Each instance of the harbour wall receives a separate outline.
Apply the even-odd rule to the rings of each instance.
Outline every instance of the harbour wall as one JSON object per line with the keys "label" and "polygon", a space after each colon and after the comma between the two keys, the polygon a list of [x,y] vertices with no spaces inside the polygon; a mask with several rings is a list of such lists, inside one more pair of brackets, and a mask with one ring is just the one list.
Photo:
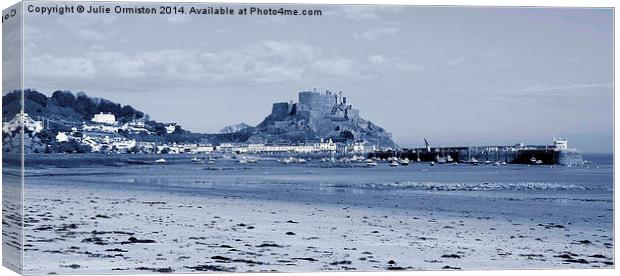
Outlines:
{"label": "harbour wall", "polygon": [[527,148],[519,148],[508,146],[494,146],[490,147],[437,147],[428,149],[424,148],[380,151],[369,154],[369,157],[387,158],[390,157],[407,158],[412,161],[419,160],[423,162],[437,161],[438,158],[448,158],[449,155],[455,162],[467,162],[475,159],[479,162],[503,162],[515,164],[535,164],[534,160],[540,160],[539,165],[552,165],[579,166],[583,165],[583,160],[581,152],[575,149],[569,149],[557,150],[553,148],[542,146]]}

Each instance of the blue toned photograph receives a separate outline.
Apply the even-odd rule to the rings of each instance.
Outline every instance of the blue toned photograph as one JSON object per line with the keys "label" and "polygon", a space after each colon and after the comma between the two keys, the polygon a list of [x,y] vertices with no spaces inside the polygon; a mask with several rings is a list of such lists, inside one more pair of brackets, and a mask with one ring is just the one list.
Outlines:
{"label": "blue toned photograph", "polygon": [[2,182],[2,237],[3,265],[23,275],[185,273],[554,269],[614,269],[614,8],[265,4],[23,1],[3,11]]}

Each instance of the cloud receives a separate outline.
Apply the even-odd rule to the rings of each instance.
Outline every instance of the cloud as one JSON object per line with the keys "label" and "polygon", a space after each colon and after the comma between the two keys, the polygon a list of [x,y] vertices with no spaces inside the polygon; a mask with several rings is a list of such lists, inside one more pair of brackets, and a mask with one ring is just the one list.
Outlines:
{"label": "cloud", "polygon": [[501,55],[497,52],[493,51],[490,51],[486,52],[481,52],[475,55],[471,56],[465,56],[453,59],[448,62],[449,65],[457,67],[471,66],[474,65],[481,63],[483,61],[500,56]]}
{"label": "cloud", "polygon": [[376,13],[376,9],[371,6],[347,6],[342,8],[342,11],[348,19],[376,19],[379,17]]}
{"label": "cloud", "polygon": [[124,53],[114,52],[99,51],[97,52],[90,53],[86,56],[95,63],[100,76],[108,76],[121,79],[129,79],[146,76],[146,75],[143,69],[146,64],[144,60],[135,56],[130,56]]}
{"label": "cloud", "polygon": [[403,8],[398,6],[380,5],[351,5],[349,6],[345,5],[340,8],[341,13],[348,19],[367,20],[375,20],[380,18],[380,13],[390,12],[394,12],[399,11]]}
{"label": "cloud", "polygon": [[376,54],[378,55],[372,55],[367,58],[373,67],[377,72],[383,72],[387,70],[412,71],[416,71],[421,72],[427,70],[426,67],[411,63],[405,62],[397,58],[388,58],[382,55]]}
{"label": "cloud", "polygon": [[256,20],[257,23],[262,24],[272,24],[281,25],[285,24],[289,22],[289,18],[285,16],[261,16],[263,17],[258,17]]}
{"label": "cloud", "polygon": [[37,28],[29,24],[25,24],[23,30],[24,33],[23,36],[29,39],[35,38],[42,39],[49,39],[54,37],[48,32],[39,28]]}
{"label": "cloud", "polygon": [[179,24],[186,23],[190,21],[190,17],[185,15],[167,15],[163,18],[167,21],[171,23]]}
{"label": "cloud", "polygon": [[262,41],[236,48],[214,51],[195,49],[176,49],[142,52],[132,54],[114,51],[92,50],[80,57],[55,57],[50,55],[34,56],[27,60],[26,72],[29,77],[41,81],[54,81],[53,78],[92,78],[102,81],[116,80],[139,81],[151,80],[157,82],[196,83],[207,83],[223,85],[256,84],[336,80],[353,81],[397,71],[425,71],[424,67],[404,61],[397,57],[386,57],[382,55],[372,55],[366,60],[353,59],[327,54],[318,47],[289,41]]}
{"label": "cloud", "polygon": [[74,27],[81,28],[96,25],[94,26],[109,25],[117,23],[122,16],[115,14],[107,14],[104,16],[91,16],[93,15],[82,13],[84,14],[78,14],[71,16],[67,17],[63,16],[57,18],[56,22],[66,27]]}
{"label": "cloud", "polygon": [[41,78],[68,77],[74,76],[79,78],[92,77],[96,74],[99,79],[127,79],[146,78],[160,80],[174,80],[190,82],[205,82],[234,84],[243,83],[271,83],[297,81],[308,79],[354,79],[362,77],[364,71],[361,65],[350,59],[326,54],[319,48],[294,42],[280,41],[263,41],[233,49],[213,51],[194,49],[172,49],[131,54],[113,51],[93,51],[85,54],[81,57],[64,58],[47,55],[33,57],[26,62],[28,76]]}
{"label": "cloud", "polygon": [[369,61],[373,64],[378,65],[384,64],[386,62],[386,58],[384,56],[380,55],[373,55],[369,57]]}
{"label": "cloud", "polygon": [[605,90],[613,88],[613,83],[609,82],[610,83],[595,83],[573,84],[565,85],[549,86],[545,86],[541,85],[537,86],[533,86],[515,90],[512,90],[512,92],[517,93],[525,93],[523,94],[532,93],[542,93],[553,92],[561,94],[564,93],[569,93],[575,91],[591,89],[605,89]]}
{"label": "cloud", "polygon": [[112,33],[108,32],[104,32],[96,31],[85,29],[81,29],[79,30],[75,30],[78,35],[78,36],[87,41],[100,41],[98,42],[109,40],[113,35]]}
{"label": "cloud", "polygon": [[355,38],[368,41],[374,41],[379,38],[386,35],[393,35],[397,34],[400,30],[401,29],[397,26],[393,25],[394,26],[375,27],[362,32],[355,32],[354,35]]}
{"label": "cloud", "polygon": [[584,98],[590,98],[595,100],[606,99],[606,97],[593,97],[596,96],[610,96],[613,91],[613,82],[607,83],[578,83],[562,85],[555,85],[551,86],[547,85],[539,85],[533,86],[501,92],[496,94],[494,98],[501,100],[512,100],[516,98],[524,99],[524,98],[553,100],[555,102],[562,100],[588,100]]}
{"label": "cloud", "polygon": [[95,66],[92,61],[84,58],[70,57],[56,57],[45,54],[47,55],[35,56],[27,56],[24,65],[25,74],[28,78],[32,76],[55,79],[53,78],[68,78],[89,79],[95,76],[96,72]]}
{"label": "cloud", "polygon": [[441,68],[440,71],[445,74],[462,74],[466,72],[480,74],[481,71],[488,72],[505,70],[514,66],[513,61],[507,56],[503,56],[502,53],[494,51],[485,51],[455,58],[448,61],[445,67]]}
{"label": "cloud", "polygon": [[67,31],[73,33],[78,38],[86,42],[100,42],[110,40],[114,38],[116,34],[110,30],[113,28],[107,28],[103,27],[96,30],[91,29],[92,26],[100,26],[111,25],[116,23],[118,16],[114,15],[98,16],[87,16],[81,13],[78,20],[72,17],[61,17],[57,19],[58,24],[63,27]]}
{"label": "cloud", "polygon": [[281,41],[263,41],[258,43],[244,46],[240,48],[215,52],[208,51],[196,53],[198,64],[193,66],[202,69],[195,73],[217,81],[237,81],[241,80],[265,83],[292,81],[297,81],[307,78],[346,78],[355,79],[359,74],[354,61],[341,57],[328,55],[318,48],[300,43]]}

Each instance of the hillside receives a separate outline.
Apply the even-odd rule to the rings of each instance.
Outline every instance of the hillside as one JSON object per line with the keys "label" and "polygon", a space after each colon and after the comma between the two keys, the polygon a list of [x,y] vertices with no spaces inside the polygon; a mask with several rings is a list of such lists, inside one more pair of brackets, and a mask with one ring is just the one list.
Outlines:
{"label": "hillside", "polygon": [[[29,114],[34,119],[45,118],[54,123],[79,123],[90,120],[94,115],[100,112],[108,112],[114,114],[119,122],[127,122],[134,119],[140,119],[145,117],[144,113],[135,109],[129,105],[123,105],[104,99],[94,98],[90,97],[83,92],[79,92],[75,95],[67,91],[55,91],[50,98],[35,90],[28,89],[24,91],[24,111]],[[2,114],[4,122],[10,119],[20,112],[20,91],[14,91],[3,96],[3,107]]]}
{"label": "hillside", "polygon": [[[50,98],[35,90],[24,90],[25,111],[35,120],[45,120],[48,125],[47,136],[55,135],[56,131],[62,131],[92,119],[94,115],[101,112],[114,114],[118,122],[123,123],[138,119],[144,119],[146,129],[152,134],[142,133],[118,132],[123,136],[140,141],[148,141],[162,143],[210,143],[214,144],[227,143],[300,143],[330,139],[335,142],[350,143],[362,141],[382,147],[398,147],[391,139],[391,134],[372,122],[361,117],[358,110],[354,109],[346,97],[328,92],[324,94],[313,92],[299,92],[299,103],[274,103],[271,112],[261,123],[254,127],[243,123],[226,127],[219,133],[213,134],[194,133],[178,128],[172,133],[167,133],[165,124],[147,119],[148,115],[128,105],[124,105],[105,99],[90,97],[82,92],[74,93],[66,91],[55,91]],[[11,120],[20,110],[20,93],[15,91],[3,96],[3,120]]]}
{"label": "hillside", "polygon": [[220,130],[221,135],[222,134],[225,134],[237,132],[244,130],[248,128],[249,128],[253,127],[245,123],[240,123],[238,124],[227,126]]}

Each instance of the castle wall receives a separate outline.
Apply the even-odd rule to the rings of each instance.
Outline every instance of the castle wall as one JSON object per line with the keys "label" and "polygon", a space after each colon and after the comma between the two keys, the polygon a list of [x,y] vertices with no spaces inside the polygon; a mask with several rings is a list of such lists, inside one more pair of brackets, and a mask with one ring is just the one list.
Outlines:
{"label": "castle wall", "polygon": [[361,118],[359,114],[359,110],[355,109],[352,109],[348,111],[348,118],[353,121],[357,121],[362,119]]}
{"label": "castle wall", "polygon": [[332,108],[337,104],[336,95],[328,95],[322,94],[315,92],[305,91],[299,93],[299,98],[300,110],[304,110],[317,112],[322,115],[327,115],[331,114]]}
{"label": "castle wall", "polygon": [[274,103],[272,107],[272,111],[271,114],[273,119],[282,119],[288,116],[290,109],[291,108],[289,103],[285,102],[281,103]]}

